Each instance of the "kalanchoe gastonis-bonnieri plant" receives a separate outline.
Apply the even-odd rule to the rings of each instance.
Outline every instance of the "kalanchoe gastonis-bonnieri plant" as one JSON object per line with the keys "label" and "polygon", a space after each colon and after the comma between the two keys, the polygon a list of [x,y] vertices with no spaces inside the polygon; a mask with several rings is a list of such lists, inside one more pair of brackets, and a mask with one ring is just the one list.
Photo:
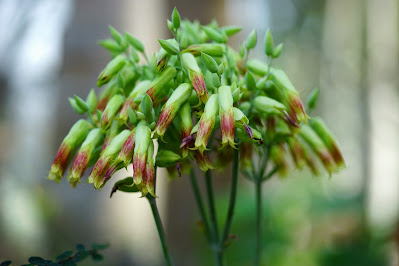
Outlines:
{"label": "kalanchoe gastonis-bonnieri plant", "polygon": [[[260,264],[261,244],[261,183],[275,175],[288,176],[291,159],[297,168],[308,167],[314,175],[319,175],[323,167],[330,175],[346,165],[336,141],[322,119],[310,117],[298,92],[283,70],[272,67],[272,63],[282,52],[283,44],[275,46],[270,31],[265,34],[264,45],[267,62],[248,58],[249,53],[257,45],[257,32],[252,31],[237,51],[227,44],[228,38],[240,31],[239,27],[219,27],[215,21],[203,27],[198,22],[182,21],[175,8],[168,25],[174,37],[167,40],[158,40],[161,47],[158,53],[147,56],[142,42],[127,33],[122,34],[110,27],[112,38],[99,43],[111,53],[112,59],[98,76],[97,85],[102,88],[97,97],[93,89],[85,101],[77,96],[69,99],[73,109],[88,118],[77,121],[62,143],[50,171],[49,178],[59,182],[76,152],[75,158],[67,176],[73,186],[80,182],[85,170],[92,166],[87,182],[92,183],[98,191],[110,180],[115,172],[129,165],[133,165],[133,176],[117,181],[113,187],[111,195],[117,191],[140,192],[150,201],[167,264],[172,265],[156,206],[156,167],[166,167],[170,176],[174,178],[185,172],[189,172],[195,198],[198,204],[206,238],[213,249],[216,265],[224,265],[223,252],[233,240],[230,231],[236,199],[238,171],[255,184],[256,211],[255,263]],[[212,187],[211,169],[223,170],[232,161],[233,173],[229,206],[223,230],[219,231]],[[206,212],[192,165],[196,163],[205,174],[206,194],[209,211]],[[315,107],[318,90],[308,100],[308,112]],[[154,141],[158,142],[158,151],[154,150]]]}

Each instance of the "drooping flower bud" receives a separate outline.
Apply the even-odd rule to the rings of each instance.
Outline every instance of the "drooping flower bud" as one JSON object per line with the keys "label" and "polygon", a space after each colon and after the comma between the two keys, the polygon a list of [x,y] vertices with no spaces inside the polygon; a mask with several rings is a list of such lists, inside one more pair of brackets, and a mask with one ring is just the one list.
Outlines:
{"label": "drooping flower bud", "polygon": [[198,128],[194,150],[198,149],[202,155],[204,151],[205,150],[215,123],[216,116],[218,112],[218,95],[216,94],[212,94],[214,95],[211,95],[208,101],[205,106],[204,111],[198,123]]}
{"label": "drooping flower bud", "polygon": [[143,123],[140,123],[136,129],[135,144],[134,152],[133,157],[133,169],[134,173],[133,177],[135,185],[141,185],[143,178],[144,173],[145,175],[145,170],[147,158],[147,153],[150,142],[152,142],[150,134],[151,134],[150,128]]}
{"label": "drooping flower bud", "polygon": [[103,111],[106,107],[109,101],[118,91],[118,85],[116,81],[111,81],[104,90],[100,93],[96,108],[101,111]]}
{"label": "drooping flower bud", "polygon": [[101,152],[110,144],[113,138],[119,134],[122,130],[120,126],[119,125],[118,121],[114,120],[110,128],[107,132],[101,149]]}
{"label": "drooping flower bud", "polygon": [[122,162],[124,167],[128,167],[126,166],[131,162],[135,146],[135,140],[136,128],[134,128],[130,133],[128,137],[124,143],[122,147],[115,160],[115,163],[120,164],[118,163]]}
{"label": "drooping flower bud", "polygon": [[124,130],[111,140],[111,142],[101,153],[99,158],[93,168],[88,178],[88,183],[94,183],[94,188],[98,189],[102,188],[108,179],[104,180],[104,177],[109,169],[112,163],[128,137],[131,131],[128,130]]}
{"label": "drooping flower bud", "polygon": [[287,139],[287,143],[289,148],[294,162],[296,167],[299,169],[302,169],[306,164],[306,160],[302,146],[299,142],[297,138],[293,137]]}
{"label": "drooping flower bud", "polygon": [[221,86],[218,90],[219,113],[222,136],[222,148],[226,146],[226,145],[230,145],[231,147],[235,148],[234,138],[235,126],[235,122],[233,108],[233,100],[230,87],[228,86]]}
{"label": "drooping flower bud", "polygon": [[195,56],[199,56],[201,53],[202,52],[215,57],[219,57],[223,56],[223,45],[217,44],[212,44],[206,43],[208,44],[200,44],[192,45],[186,48],[183,52],[183,53],[187,53],[187,52],[192,54]]}
{"label": "drooping flower bud", "polygon": [[145,94],[150,87],[152,82],[148,80],[144,80],[146,81],[139,82],[134,88],[127,98],[123,105],[119,114],[118,120],[123,121],[121,122],[126,123],[128,121],[129,117],[129,107],[133,110],[139,105],[133,101],[139,96],[141,96]]}
{"label": "drooping flower bud", "polygon": [[326,146],[317,134],[313,131],[311,127],[305,124],[302,124],[300,130],[299,129],[299,134],[309,145],[312,149],[317,155],[323,164],[327,171],[331,174],[335,169],[335,167],[333,159],[329,151]]}
{"label": "drooping flower bud", "polygon": [[306,113],[298,92],[293,85],[284,71],[280,70],[273,69],[270,73],[271,79],[276,86],[283,92],[288,103],[291,111],[296,116],[298,121],[307,122],[308,117]]}
{"label": "drooping flower bud", "polygon": [[150,141],[149,146],[147,152],[147,157],[145,169],[145,183],[144,181],[145,189],[141,191],[143,192],[143,197],[147,192],[149,193],[154,197],[156,197],[155,192],[155,177],[154,158],[153,160],[154,152],[154,146],[152,141]]}
{"label": "drooping flower bud", "polygon": [[194,154],[194,158],[201,170],[204,172],[208,171],[210,169],[214,169],[214,168],[207,154],[208,153],[202,153],[197,150]]}
{"label": "drooping flower bud", "polygon": [[309,124],[311,127],[317,134],[322,140],[327,147],[331,154],[334,160],[338,167],[344,167],[345,163],[342,155],[338,145],[336,141],[336,139],[325,124],[320,118],[313,118],[309,120]]}
{"label": "drooping flower bud", "polygon": [[121,107],[125,100],[123,96],[118,94],[114,95],[108,103],[101,117],[101,130],[104,132],[110,127],[117,113]]}
{"label": "drooping flower bud", "polygon": [[73,163],[72,168],[69,174],[68,178],[70,181],[70,183],[76,182],[80,182],[80,179],[87,167],[94,153],[96,148],[100,146],[104,139],[104,135],[99,128],[95,128],[90,131],[87,137],[83,143],[76,156]]}
{"label": "drooping flower bud", "polygon": [[288,169],[288,163],[285,157],[286,157],[286,150],[285,150],[283,145],[275,145],[271,147],[270,152],[270,158],[275,166],[276,167],[278,167],[277,173],[278,173],[280,177],[284,177],[287,175]]}
{"label": "drooping flower bud", "polygon": [[283,111],[287,109],[283,104],[271,98],[264,96],[257,96],[254,100],[254,106],[257,111],[268,115],[279,114],[283,114]]}
{"label": "drooping flower bud", "polygon": [[171,55],[162,48],[161,48],[157,55],[156,62],[156,69],[157,73],[160,73],[165,67],[168,63],[169,59],[170,59]]}
{"label": "drooping flower bud", "polygon": [[176,69],[172,66],[167,66],[152,82],[150,86],[150,89],[146,92],[150,97],[154,105],[154,107],[166,96],[168,92],[165,88],[168,84],[176,75]]}
{"label": "drooping flower bud", "polygon": [[192,84],[196,92],[200,103],[206,103],[209,97],[209,95],[205,84],[204,77],[193,55],[189,53],[185,53],[183,54],[182,55],[182,60],[184,65],[187,69],[189,73],[189,77]]}
{"label": "drooping flower bud", "polygon": [[118,55],[118,56],[111,60],[100,74],[98,78],[97,85],[99,87],[100,87],[104,84],[108,83],[114,75],[116,75],[122,68],[125,65],[126,61],[126,57],[122,55]]}
{"label": "drooping flower bud", "polygon": [[[178,113],[180,119],[181,125],[181,137],[183,143],[183,140],[190,136],[191,131],[193,127],[191,113],[191,109],[190,105],[187,101],[185,104],[183,104]],[[182,157],[185,158],[188,156],[189,152],[189,146],[184,144],[182,148],[181,146],[182,152]]]}
{"label": "drooping flower bud", "polygon": [[183,83],[174,91],[163,107],[155,128],[154,130],[155,134],[155,137],[162,137],[183,103],[185,103],[191,94],[191,86],[187,83]]}
{"label": "drooping flower bud", "polygon": [[320,172],[318,168],[316,163],[316,159],[314,157],[311,153],[309,146],[307,145],[303,139],[299,138],[297,138],[298,142],[300,145],[302,149],[305,160],[313,175],[318,176],[320,175]]}
{"label": "drooping flower bud", "polygon": [[54,180],[59,183],[69,163],[72,158],[77,147],[79,147],[85,139],[89,132],[90,128],[90,124],[84,119],[79,120],[73,125],[68,134],[63,140],[51,167],[48,177],[49,180]]}

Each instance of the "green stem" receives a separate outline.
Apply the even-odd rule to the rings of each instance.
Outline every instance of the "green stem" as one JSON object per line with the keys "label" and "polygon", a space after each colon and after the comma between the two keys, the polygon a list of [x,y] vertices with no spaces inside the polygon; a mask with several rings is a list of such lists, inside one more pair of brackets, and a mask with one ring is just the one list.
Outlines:
{"label": "green stem", "polygon": [[232,220],[234,213],[236,198],[237,191],[238,177],[239,155],[239,147],[236,147],[238,148],[234,150],[233,172],[232,178],[232,182],[230,194],[230,199],[227,216],[223,236],[220,242],[220,249],[223,249],[227,239],[228,239],[230,231]]}
{"label": "green stem", "polygon": [[147,198],[150,204],[155,223],[158,231],[159,236],[162,246],[164,257],[165,257],[166,265],[170,266],[174,265],[173,264],[170,257],[167,244],[165,234],[162,223],[157,206],[155,198],[148,194]]}
{"label": "green stem", "polygon": [[192,168],[190,172],[190,179],[195,198],[200,214],[202,220],[204,224],[205,234],[207,239],[210,244],[212,240],[209,224],[209,222],[207,218],[204,206],[201,195],[196,178],[194,169]]}
{"label": "green stem", "polygon": [[256,207],[256,218],[255,239],[255,261],[254,265],[260,265],[262,243],[261,238],[262,240],[261,233],[262,235],[261,226],[262,208],[261,191],[261,187],[262,181],[258,179],[254,182],[255,186]]}

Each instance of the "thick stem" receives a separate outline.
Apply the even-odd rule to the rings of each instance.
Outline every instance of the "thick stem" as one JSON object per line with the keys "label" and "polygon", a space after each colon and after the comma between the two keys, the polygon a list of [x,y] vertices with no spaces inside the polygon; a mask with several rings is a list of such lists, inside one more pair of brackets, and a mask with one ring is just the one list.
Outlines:
{"label": "thick stem", "polygon": [[190,179],[195,198],[200,214],[202,220],[204,224],[204,226],[205,234],[209,243],[213,242],[212,241],[212,240],[209,223],[205,210],[201,195],[196,178],[195,173],[193,167],[190,172]]}
{"label": "thick stem", "polygon": [[167,244],[165,234],[162,223],[157,206],[155,198],[148,194],[147,198],[150,204],[152,212],[159,236],[163,251],[166,263],[166,265],[170,266],[174,265],[173,264],[170,257]]}
{"label": "thick stem", "polygon": [[261,225],[262,209],[261,188],[262,182],[261,180],[257,180],[253,183],[255,184],[255,189],[256,209],[256,218],[255,239],[255,261],[254,265],[258,266],[259,265],[260,265],[261,254],[262,244],[262,230]]}
{"label": "thick stem", "polygon": [[227,216],[223,234],[222,238],[220,242],[220,248],[223,249],[227,239],[228,239],[230,231],[232,220],[234,213],[236,199],[238,180],[239,155],[239,148],[238,146],[234,153],[233,170],[231,190],[230,193],[230,199]]}

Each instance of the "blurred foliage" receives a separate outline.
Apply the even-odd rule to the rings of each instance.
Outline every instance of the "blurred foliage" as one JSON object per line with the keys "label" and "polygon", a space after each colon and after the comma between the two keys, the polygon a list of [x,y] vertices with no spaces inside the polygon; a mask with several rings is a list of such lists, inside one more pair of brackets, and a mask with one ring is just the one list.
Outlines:
{"label": "blurred foliage", "polygon": [[[83,244],[77,244],[75,252],[70,250],[63,252],[57,256],[54,260],[50,260],[35,256],[30,257],[28,260],[29,263],[24,265],[54,266],[56,265],[71,266],[76,265],[84,260],[89,257],[94,261],[98,262],[103,260],[103,256],[100,251],[108,248],[110,244],[92,244],[91,249],[87,249]],[[12,261],[8,260],[0,263],[0,266],[7,266],[12,264]]]}
{"label": "blurred foliage", "polygon": [[[310,266],[330,266],[334,265],[347,266],[358,265],[367,266],[388,265],[386,245],[383,240],[372,237],[373,233],[362,221],[362,208],[359,198],[341,198],[336,195],[327,195],[321,180],[303,176],[283,180],[282,186],[278,182],[266,182],[264,188],[263,209],[263,232],[262,265],[285,266],[299,265]],[[228,265],[252,265],[255,252],[254,248],[255,220],[254,190],[251,186],[238,193],[237,203],[231,231],[236,239],[226,252]],[[212,257],[209,250],[200,249],[198,265],[212,265]],[[220,194],[217,199],[218,210],[227,205],[225,194]],[[221,211],[219,221],[224,221],[225,213]],[[198,249],[203,245],[198,244]]]}

